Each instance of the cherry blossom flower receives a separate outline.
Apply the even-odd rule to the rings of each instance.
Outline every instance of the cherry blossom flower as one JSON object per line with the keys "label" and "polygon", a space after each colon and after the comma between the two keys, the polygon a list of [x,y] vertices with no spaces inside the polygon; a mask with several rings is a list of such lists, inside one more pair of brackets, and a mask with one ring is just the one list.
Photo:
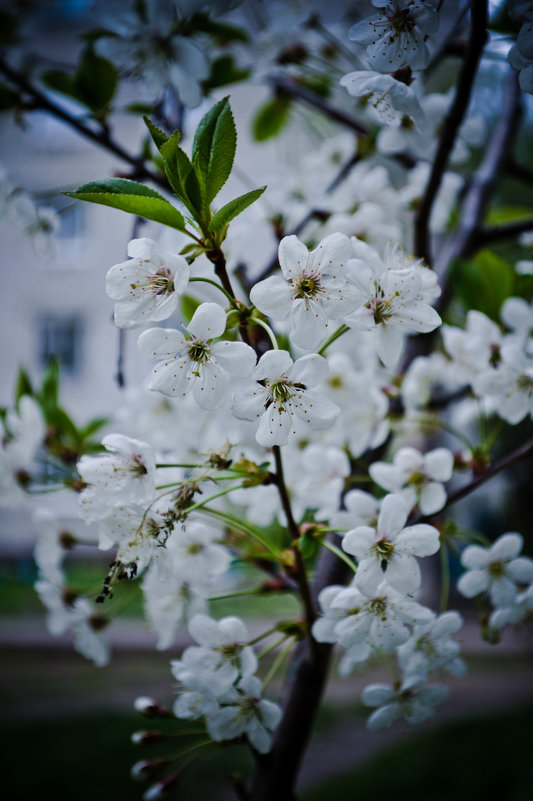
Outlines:
{"label": "cherry blossom flower", "polygon": [[138,341],[139,350],[145,356],[160,360],[153,371],[150,388],[168,396],[185,397],[190,390],[197,404],[204,409],[213,409],[222,405],[228,388],[230,375],[243,377],[250,374],[255,364],[256,356],[252,348],[243,342],[213,341],[223,334],[226,326],[226,315],[222,307],[214,303],[203,303],[196,310],[187,328],[188,338],[177,330],[156,328],[149,329],[141,334]]}
{"label": "cherry blossom flower", "polygon": [[382,487],[390,492],[400,494],[410,511],[416,504],[424,515],[430,515],[442,509],[446,501],[446,492],[441,482],[448,481],[452,476],[454,460],[452,452],[445,448],[438,448],[422,455],[416,448],[406,447],[398,450],[394,456],[393,465],[378,461],[370,465],[369,472],[373,480]]}
{"label": "cherry blossom flower", "polygon": [[463,625],[463,620],[460,614],[454,611],[449,611],[440,615],[428,625],[420,626],[415,628],[411,637],[407,642],[399,646],[397,650],[399,666],[405,674],[418,677],[425,682],[430,674],[438,675],[449,673],[454,676],[463,676],[466,672],[466,665],[459,655],[461,648],[460,643],[452,639],[451,635],[456,634]]}
{"label": "cherry blossom flower", "polygon": [[501,359],[495,369],[487,369],[475,376],[472,383],[474,391],[479,397],[485,398],[492,402],[495,412],[502,418],[511,424],[518,424],[525,416],[533,414],[533,358],[527,355],[520,344],[515,341],[510,341],[503,344],[500,353]]}
{"label": "cherry blossom flower", "polygon": [[173,531],[166,543],[166,547],[174,564],[175,573],[180,574],[192,583],[197,583],[225,572],[228,568],[231,561],[231,554],[227,548],[217,543],[221,538],[221,533],[217,530],[195,521],[187,521],[186,524],[180,524]]}
{"label": "cherry blossom flower", "polygon": [[434,713],[434,706],[441,703],[449,697],[449,689],[441,684],[425,685],[423,681],[416,677],[407,677],[398,689],[386,684],[371,684],[364,689],[361,698],[363,705],[371,707],[377,707],[368,720],[366,725],[371,731],[388,728],[398,720],[402,718],[411,724],[419,724],[429,719]]}
{"label": "cherry blossom flower", "polygon": [[283,350],[271,350],[262,356],[252,375],[257,383],[234,394],[232,410],[237,419],[252,420],[259,419],[259,426],[256,435],[257,442],[263,446],[285,445],[291,433],[295,433],[295,417],[305,422],[313,429],[323,429],[332,425],[340,410],[334,403],[314,388],[326,378],[328,371],[327,361],[317,354],[309,354],[293,362],[288,352]]}
{"label": "cherry blossom flower", "polygon": [[419,588],[421,579],[420,569],[415,557],[425,557],[436,553],[440,546],[438,529],[426,524],[420,524],[404,528],[409,511],[402,498],[397,495],[388,495],[383,499],[376,527],[360,526],[344,535],[342,543],[343,550],[357,558],[358,568],[354,582],[357,587],[367,594],[373,594],[384,578],[396,590],[403,593],[413,593]]}
{"label": "cherry blossom flower", "polygon": [[271,744],[269,732],[275,729],[281,719],[282,714],[280,706],[271,701],[261,698],[261,684],[258,678],[254,676],[243,678],[228,694],[220,699],[221,705],[217,713],[206,717],[206,723],[209,734],[215,741],[232,740],[245,735],[255,750],[263,754],[270,750]]}
{"label": "cherry blossom flower", "polygon": [[106,275],[106,293],[116,301],[114,310],[115,322],[118,327],[132,329],[151,321],[158,321],[168,318],[177,308],[179,295],[183,293],[188,282],[190,273],[189,267],[184,258],[171,252],[161,251],[156,242],[146,237],[129,241],[127,249],[129,260],[113,266]]}
{"label": "cherry blossom flower", "polygon": [[355,289],[348,279],[345,265],[353,255],[349,238],[337,232],[321,241],[315,250],[309,252],[306,246],[294,235],[283,238],[279,246],[279,261],[283,276],[272,276],[256,284],[252,289],[250,295],[252,301],[260,311],[277,320],[282,320],[291,315],[291,338],[293,343],[306,350],[314,350],[328,333],[330,320],[339,320],[356,307],[358,297]]}
{"label": "cherry blossom flower", "polygon": [[403,126],[416,127],[424,124],[424,115],[416,94],[413,88],[405,83],[397,80],[391,75],[362,70],[349,73],[341,77],[340,84],[346,88],[350,95],[363,98],[366,111],[378,122],[393,126],[395,131]]}
{"label": "cherry blossom flower", "polygon": [[99,667],[107,665],[109,661],[109,648],[99,633],[100,625],[100,618],[95,613],[93,606],[87,598],[76,596],[71,597],[70,591],[62,585],[62,581],[56,584],[41,578],[35,585],[36,591],[48,611],[46,622],[48,629],[53,636],[58,636],[70,630],[73,636],[73,646],[76,651]]}
{"label": "cherry blossom flower", "polygon": [[386,366],[393,366],[399,359],[403,343],[403,334],[409,332],[429,332],[441,324],[440,315],[426,302],[423,272],[420,262],[412,261],[410,266],[406,267],[405,255],[397,248],[386,248],[384,263],[375,251],[364,243],[352,240],[356,258],[351,263],[350,275],[359,290],[359,302],[357,308],[343,319],[351,328],[375,331],[377,336],[377,353]]}
{"label": "cherry blossom flower", "polygon": [[385,73],[391,73],[407,65],[416,71],[425,68],[429,61],[429,51],[426,44],[428,36],[436,32],[439,26],[439,16],[436,10],[428,3],[417,0],[372,0],[374,6],[380,9],[378,13],[353,25],[349,32],[350,39],[367,46],[366,52],[369,63],[372,68]]}
{"label": "cherry blossom flower", "polygon": [[523,543],[523,537],[514,531],[502,535],[488,548],[477,545],[468,546],[462,553],[461,563],[468,570],[460,578],[457,585],[458,591],[468,599],[487,592],[493,605],[497,607],[507,607],[513,604],[519,591],[519,586],[533,582],[533,560],[527,557],[519,557]]}
{"label": "cherry blossom flower", "polygon": [[209,580],[190,582],[186,576],[162,570],[158,560],[150,565],[143,576],[142,587],[146,617],[150,627],[157,633],[157,650],[165,650],[173,646],[175,633],[179,624],[192,618],[198,614],[205,614],[207,610],[207,599],[210,588]]}
{"label": "cherry blossom flower", "polygon": [[[313,626],[313,635],[319,642],[337,642],[344,648],[351,652],[349,657],[354,661],[361,661],[367,658],[371,651],[367,647],[380,649],[388,653],[409,639],[410,633],[408,626],[427,624],[433,620],[435,613],[395,590],[385,582],[381,583],[372,595],[361,592],[354,583],[348,587],[327,588],[319,595],[319,601],[325,612],[325,617],[317,620]],[[364,645],[366,647],[359,653],[355,652]]]}
{"label": "cherry blossom flower", "polygon": [[30,478],[29,471],[38,449],[44,439],[45,431],[45,426],[41,410],[35,400],[29,395],[25,395],[20,398],[17,410],[12,409],[7,412],[4,423],[5,437],[0,440],[0,506],[10,508],[19,507],[24,501],[26,497],[24,489]]}
{"label": "cherry blossom flower", "polygon": [[80,497],[80,514],[87,523],[104,518],[116,506],[132,504],[143,504],[147,506],[155,496],[155,457],[151,446],[141,441],[119,434],[109,434],[101,441],[108,452],[92,456],[83,455],[77,465],[78,471],[86,487],[82,491]]}

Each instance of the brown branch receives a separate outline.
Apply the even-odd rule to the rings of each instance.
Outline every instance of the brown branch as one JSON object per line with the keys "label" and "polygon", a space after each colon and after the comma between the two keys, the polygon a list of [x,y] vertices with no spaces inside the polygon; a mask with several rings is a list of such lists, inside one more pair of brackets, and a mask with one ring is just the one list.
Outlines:
{"label": "brown branch", "polygon": [[26,78],[24,74],[11,67],[0,57],[0,71],[26,95],[31,99],[32,108],[46,111],[67,124],[83,136],[101,147],[115,154],[121,159],[134,167],[134,173],[137,178],[149,180],[166,191],[170,189],[165,177],[149,169],[142,158],[131,154],[113,139],[105,126],[100,125],[98,131],[80,119],[74,116],[52,100]]}
{"label": "brown branch", "polygon": [[[369,129],[356,118],[302,86],[294,80],[278,76],[272,76],[269,80],[270,85],[277,91],[291,96],[315,108],[331,119],[352,130],[359,136],[365,136],[369,135]],[[411,168],[416,165],[417,161],[410,153],[398,153],[390,157],[407,168]]]}
{"label": "brown branch", "polygon": [[444,309],[449,301],[450,286],[444,279],[452,262],[470,255],[484,242],[480,239],[480,228],[488,203],[500,176],[501,170],[516,134],[521,113],[520,92],[517,73],[509,67],[504,84],[504,100],[501,112],[485,152],[483,160],[477,172],[473,177],[464,198],[460,215],[461,223],[458,231],[447,248],[444,248],[436,262],[435,268],[443,284],[443,292],[437,304],[438,309]]}
{"label": "brown branch", "polygon": [[458,79],[454,99],[444,121],[442,133],[431,171],[415,222],[415,254],[432,264],[432,255],[430,246],[429,223],[434,203],[439,190],[446,166],[456,140],[457,133],[464,119],[470,100],[474,79],[486,40],[487,0],[472,0],[471,6],[472,20],[466,55]]}
{"label": "brown branch", "polygon": [[439,516],[452,505],[466,497],[482,485],[514,463],[532,454],[533,452],[533,438],[526,442],[526,443],[500,459],[484,472],[465,485],[449,495],[443,508],[437,514],[428,515],[417,518],[414,522],[419,523]]}
{"label": "brown branch", "polygon": [[[349,175],[353,167],[359,162],[361,157],[356,152],[352,157],[343,164],[338,173],[327,187],[324,194],[331,194]],[[314,208],[306,214],[288,235],[292,234],[298,235],[312,219],[318,218],[323,212]],[[254,280],[256,283],[267,278],[270,274],[278,265],[278,257],[277,252],[267,265]]]}
{"label": "brown branch", "polygon": [[292,548],[296,564],[296,576],[304,609],[307,627],[308,638],[310,642],[311,650],[315,650],[316,643],[311,636],[311,628],[316,617],[315,606],[311,595],[306,568],[298,543],[300,536],[300,530],[293,517],[291,505],[284,478],[282,459],[280,446],[274,445],[273,450],[276,468],[276,483],[285,515],[287,519],[287,523],[292,542]]}
{"label": "brown branch", "polygon": [[525,218],[507,223],[508,224],[491,227],[480,226],[477,232],[477,240],[480,246],[504,239],[514,238],[526,232],[533,230],[533,217],[530,216]]}
{"label": "brown branch", "polygon": [[[437,257],[434,267],[440,281],[442,293],[435,306],[440,313],[447,307],[451,293],[451,287],[448,278],[449,269],[454,261],[467,257],[483,244],[479,234],[482,221],[489,201],[500,175],[501,168],[511,148],[513,139],[517,132],[521,110],[520,103],[520,91],[516,71],[509,69],[505,81],[504,102],[502,110],[485,151],[484,157],[479,169],[470,182],[464,197],[460,215],[461,224]],[[411,337],[402,360],[400,372],[405,372],[415,358],[430,352],[438,332],[437,328],[433,333],[422,336]]]}

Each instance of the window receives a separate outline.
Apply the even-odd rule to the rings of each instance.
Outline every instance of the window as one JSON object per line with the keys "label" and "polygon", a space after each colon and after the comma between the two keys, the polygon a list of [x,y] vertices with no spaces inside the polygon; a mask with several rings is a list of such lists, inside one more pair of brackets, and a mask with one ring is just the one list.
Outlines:
{"label": "window", "polygon": [[46,315],[41,318],[39,326],[39,361],[42,366],[46,366],[51,357],[55,356],[58,360],[61,367],[65,372],[73,374],[79,371],[81,366],[83,329],[82,320],[77,316],[72,316],[61,317],[53,315]]}

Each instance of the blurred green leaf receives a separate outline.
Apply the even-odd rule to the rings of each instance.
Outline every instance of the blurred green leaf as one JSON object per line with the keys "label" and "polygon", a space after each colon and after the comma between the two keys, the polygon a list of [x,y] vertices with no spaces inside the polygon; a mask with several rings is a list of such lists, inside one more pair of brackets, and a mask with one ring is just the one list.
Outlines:
{"label": "blurred green leaf", "polygon": [[503,224],[527,217],[533,216],[533,208],[521,206],[501,206],[491,208],[485,220],[486,225],[494,225]]}
{"label": "blurred green leaf", "polygon": [[63,193],[70,197],[111,207],[131,213],[160,223],[179,230],[184,230],[185,222],[182,214],[158,192],[142,184],[127,179],[112,178],[80,185],[75,191]]}
{"label": "blurred green leaf", "polygon": [[208,77],[203,83],[204,91],[207,93],[217,88],[245,80],[250,76],[251,72],[249,69],[238,67],[232,54],[225,54],[214,60],[211,64],[210,73]]}
{"label": "blurred green leaf", "polygon": [[118,73],[113,63],[96,54],[90,43],[83,51],[76,71],[73,75],[61,70],[49,70],[42,77],[45,84],[50,88],[74,98],[94,112],[100,111],[108,106],[114,96],[118,82]]}
{"label": "blurred green leaf", "polygon": [[196,310],[202,301],[189,295],[182,295],[180,299],[180,310],[186,324],[188,324],[192,318]]}
{"label": "blurred green leaf", "polygon": [[214,37],[218,43],[223,45],[232,42],[248,42],[249,38],[245,31],[240,27],[216,21],[212,19],[206,14],[194,14],[190,25],[200,32],[207,33]]}
{"label": "blurred green leaf", "polygon": [[288,97],[282,96],[275,96],[266,101],[256,112],[252,121],[252,132],[253,138],[257,141],[264,141],[279,134],[284,127],[286,127],[290,120],[291,101]]}
{"label": "blurred green leaf", "polygon": [[56,357],[51,357],[44,372],[40,390],[40,397],[44,409],[51,409],[57,407],[58,403],[59,387],[59,363]]}
{"label": "blurred green leaf", "polygon": [[505,299],[513,294],[515,277],[512,267],[500,256],[490,250],[482,250],[472,259],[468,261],[459,261],[455,263],[451,272],[451,280],[453,288],[466,308],[479,310],[494,320],[499,320],[499,314],[501,306]]}
{"label": "blurred green leaf", "polygon": [[20,367],[18,371],[15,386],[15,405],[17,408],[21,397],[25,395],[33,396],[34,393],[31,381],[27,372],[23,367]]}

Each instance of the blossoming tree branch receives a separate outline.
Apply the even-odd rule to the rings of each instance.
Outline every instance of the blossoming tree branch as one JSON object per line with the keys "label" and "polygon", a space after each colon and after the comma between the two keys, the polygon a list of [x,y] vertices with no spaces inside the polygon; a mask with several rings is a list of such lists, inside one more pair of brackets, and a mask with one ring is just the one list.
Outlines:
{"label": "blossoming tree branch", "polygon": [[[235,782],[235,795],[248,801],[295,801],[298,776],[334,653],[339,676],[381,663],[391,675],[390,683],[368,683],[361,696],[370,730],[425,722],[448,697],[447,676],[462,677],[467,670],[459,640],[463,617],[450,607],[450,557],[460,558],[459,594],[476,602],[482,636],[496,644],[503,628],[523,621],[533,613],[533,561],[522,553],[523,535],[504,531],[494,541],[453,521],[447,511],[512,465],[533,455],[532,427],[519,447],[494,454],[509,430],[533,415],[533,356],[532,259],[523,258],[516,266],[516,280],[503,280],[511,268],[489,246],[512,237],[531,248],[532,217],[497,220],[496,190],[504,172],[521,172],[512,151],[522,115],[523,94],[533,92],[531,48],[533,8],[522,0],[508,0],[508,15],[515,42],[499,63],[504,94],[498,118],[487,122],[471,102],[484,64],[497,28],[483,0],[460,4],[414,0],[371,0],[352,22],[332,25],[316,8],[281,3],[267,24],[246,31],[246,5],[144,1],[125,12],[109,9],[74,71],[31,75],[7,56],[1,63],[3,105],[25,114],[44,110],[129,165],[131,173],[95,179],[66,193],[74,201],[101,204],[170,229],[170,237],[132,237],[125,260],[110,267],[105,285],[119,330],[137,330],[139,357],[151,372],[149,390],[138,390],[125,413],[79,427],[59,403],[57,364],[51,363],[39,388],[20,370],[14,405],[3,414],[0,497],[4,505],[24,504],[28,495],[56,487],[77,493],[89,544],[109,553],[110,567],[93,597],[66,586],[63,563],[76,542],[46,510],[36,516],[38,583],[51,634],[71,632],[75,650],[101,668],[111,659],[105,629],[113,622],[114,600],[131,581],[141,585],[147,621],[157,636],[157,648],[170,651],[169,681],[176,689],[172,703],[140,697],[135,707],[147,717],[190,721],[190,742],[173,758],[141,759],[132,772],[147,783],[144,800],[171,794],[190,763],[229,742],[253,751],[256,775]],[[187,111],[220,87],[251,79],[253,72],[275,90],[253,117],[257,141],[282,136],[295,112],[328,133],[299,165],[265,177],[266,184],[221,203],[218,196],[240,164],[237,131],[229,96],[210,103],[195,131],[187,130]],[[146,138],[138,156],[117,142],[112,125],[116,84],[133,74],[156,100],[133,111],[145,114]],[[242,615],[248,597],[276,594],[297,599],[299,609],[252,638]],[[5,179],[6,203],[19,206],[19,218],[42,242],[55,228],[53,216]],[[447,94],[430,90],[433,72],[459,51],[461,60]],[[261,253],[261,263],[249,267],[259,231],[277,238],[276,254]],[[246,565],[245,586],[220,592],[232,566]],[[53,464],[52,487],[44,485],[35,467],[38,458]],[[87,112],[78,116],[56,98],[57,92],[75,99]],[[176,654],[179,629],[186,628],[195,644]],[[221,599],[233,599],[236,614],[221,618],[216,606]],[[133,738],[141,744],[164,738],[158,731],[142,731]]]}

